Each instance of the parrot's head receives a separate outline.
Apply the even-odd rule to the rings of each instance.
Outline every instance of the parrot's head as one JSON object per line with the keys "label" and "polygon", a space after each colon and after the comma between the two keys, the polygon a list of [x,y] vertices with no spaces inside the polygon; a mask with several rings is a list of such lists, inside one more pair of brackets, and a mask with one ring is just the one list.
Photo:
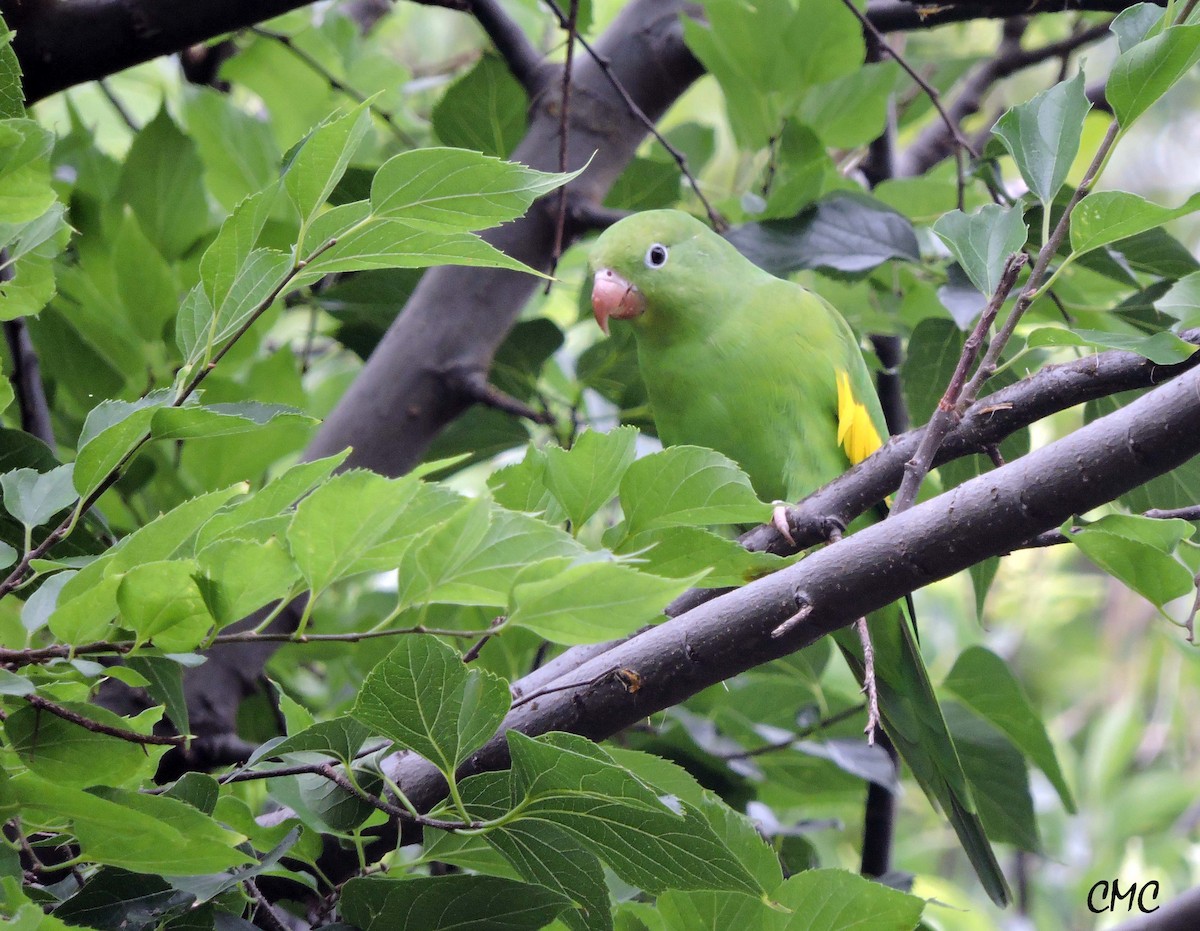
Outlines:
{"label": "parrot's head", "polygon": [[595,243],[589,261],[594,274],[591,301],[596,320],[607,335],[610,319],[630,319],[641,331],[662,333],[685,326],[702,324],[704,315],[719,313],[721,301],[712,299],[720,287],[728,283],[730,260],[741,259],[734,247],[694,217],[676,210],[655,210],[628,216],[607,229]]}

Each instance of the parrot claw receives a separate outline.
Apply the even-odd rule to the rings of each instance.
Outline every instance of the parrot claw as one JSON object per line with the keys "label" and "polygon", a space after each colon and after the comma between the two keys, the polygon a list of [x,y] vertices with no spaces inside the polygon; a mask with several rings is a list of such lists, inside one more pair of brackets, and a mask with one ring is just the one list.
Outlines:
{"label": "parrot claw", "polygon": [[788,516],[788,505],[784,504],[777,504],[774,508],[772,514],[771,523],[787,541],[791,546],[796,547],[796,542],[790,531]]}
{"label": "parrot claw", "polygon": [[866,695],[867,719],[864,731],[867,736],[868,745],[874,745],[875,734],[881,723],[875,674],[874,651],[866,618],[860,618],[855,625],[859,635],[863,651],[864,669],[862,692]]}

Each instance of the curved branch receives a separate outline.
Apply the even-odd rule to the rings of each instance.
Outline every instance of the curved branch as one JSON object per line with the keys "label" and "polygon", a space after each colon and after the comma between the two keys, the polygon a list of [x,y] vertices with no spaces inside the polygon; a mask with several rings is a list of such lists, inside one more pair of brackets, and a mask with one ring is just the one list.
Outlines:
{"label": "curved branch", "polygon": [[[561,729],[599,740],[736,674],[794,652],[917,589],[954,574],[986,558],[1007,553],[1031,537],[1118,496],[1200,455],[1200,370],[1193,369],[1125,407],[1015,461],[816,552],[800,562],[652,628],[579,666],[551,691],[515,706],[491,741],[462,764],[460,777],[508,766],[506,731],[512,729],[533,735]],[[444,796],[444,780],[432,766],[408,754],[392,757],[388,772],[419,810],[426,810]],[[781,638],[771,633],[803,609],[808,616]],[[631,691],[625,683],[635,675],[640,687]]]}

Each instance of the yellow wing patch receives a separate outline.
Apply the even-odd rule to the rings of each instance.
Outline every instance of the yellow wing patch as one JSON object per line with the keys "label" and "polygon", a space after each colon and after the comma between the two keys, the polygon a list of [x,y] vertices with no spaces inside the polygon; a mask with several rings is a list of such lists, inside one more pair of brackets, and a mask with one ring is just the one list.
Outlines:
{"label": "yellow wing patch", "polygon": [[839,371],[837,377],[838,399],[838,443],[844,448],[851,463],[856,464],[868,457],[882,445],[882,440],[865,406],[855,399],[847,372]]}

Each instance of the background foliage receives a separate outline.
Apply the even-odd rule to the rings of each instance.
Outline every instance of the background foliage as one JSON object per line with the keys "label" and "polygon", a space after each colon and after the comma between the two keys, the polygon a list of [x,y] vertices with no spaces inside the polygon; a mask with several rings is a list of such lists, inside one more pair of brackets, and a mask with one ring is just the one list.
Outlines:
{"label": "background foliage", "polygon": [[[583,42],[620,34],[648,5],[596,1],[553,10],[533,2],[415,5],[330,4],[300,10],[85,85],[24,105],[20,81],[46,80],[18,40],[0,47],[0,312],[8,339],[0,390],[0,661],[3,914],[21,928],[482,927],[601,929],[1002,927],[1009,919],[989,901],[942,816],[862,733],[862,696],[827,639],[655,708],[620,728],[605,709],[655,687],[629,667],[576,686],[573,727],[541,724],[556,669],[575,669],[603,642],[636,634],[682,594],[742,585],[796,561],[781,550],[747,552],[733,535],[771,515],[734,463],[707,449],[658,449],[629,341],[603,339],[583,307],[588,233],[626,211],[676,205],[713,218],[750,258],[827,296],[868,341],[895,430],[933,418],[985,304],[996,317],[987,387],[971,382],[962,403],[1091,353],[1124,349],[1172,375],[1190,364],[1200,306],[1191,219],[1200,202],[1188,147],[1200,36],[1191,5],[1027,16],[930,28],[887,4],[871,9],[895,55],[839,0],[712,0],[666,23],[701,80],[679,76],[679,97],[627,165],[552,144],[530,153],[536,126],[594,117],[585,93],[563,104],[556,63],[589,61]],[[923,648],[987,830],[1015,890],[1015,912],[1039,927],[1091,926],[1087,895],[1099,880],[1161,884],[1160,905],[1196,885],[1196,661],[1191,644],[1200,474],[1194,461],[1066,524],[1045,546],[987,560],[917,593]],[[471,365],[425,360],[455,418],[430,444],[400,428],[388,467],[358,468],[387,437],[371,417],[420,420],[436,403],[390,406],[353,394],[397,312],[444,264],[543,276],[511,327],[499,312],[488,386]],[[1088,401],[1068,393],[1001,442],[993,458],[1011,461],[1127,403],[1114,389]],[[876,883],[858,876],[868,784],[895,800],[893,868]],[[567,246],[550,270],[548,249],[495,248],[527,211]],[[920,486],[923,500],[995,468],[984,454],[949,461]],[[464,272],[442,325],[471,337],[467,307],[499,298]],[[1,5],[18,30],[34,36],[35,14]],[[318,423],[356,432],[350,458]],[[1015,285],[1005,260],[1030,255]],[[1143,171],[1146,152],[1172,169]]]}

